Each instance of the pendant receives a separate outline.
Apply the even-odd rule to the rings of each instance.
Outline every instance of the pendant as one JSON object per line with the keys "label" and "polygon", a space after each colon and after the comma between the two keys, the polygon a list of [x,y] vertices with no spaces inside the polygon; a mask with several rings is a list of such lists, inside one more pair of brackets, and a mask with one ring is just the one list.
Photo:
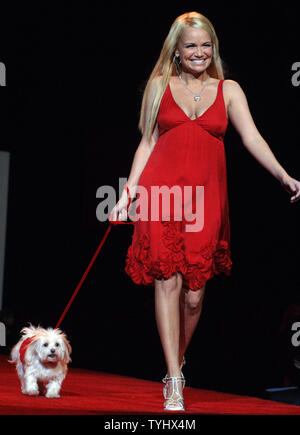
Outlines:
{"label": "pendant", "polygon": [[201,98],[200,96],[196,96],[195,94],[194,99],[194,101],[198,102],[202,99]]}

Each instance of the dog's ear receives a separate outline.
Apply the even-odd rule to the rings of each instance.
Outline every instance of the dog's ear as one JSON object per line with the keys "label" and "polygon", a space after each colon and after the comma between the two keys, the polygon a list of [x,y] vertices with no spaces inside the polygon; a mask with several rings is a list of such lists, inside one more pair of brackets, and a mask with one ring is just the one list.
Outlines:
{"label": "dog's ear", "polygon": [[25,337],[30,337],[34,335],[35,335],[36,331],[37,328],[36,328],[30,324],[29,327],[24,327],[21,331],[22,336]]}
{"label": "dog's ear", "polygon": [[28,344],[25,352],[24,359],[26,365],[30,365],[31,364],[36,352],[36,345],[39,339],[38,337],[33,337],[33,338],[29,344]]}
{"label": "dog's ear", "polygon": [[54,330],[56,331],[62,341],[64,345],[63,354],[63,362],[67,364],[72,361],[70,357],[72,350],[71,346],[67,338],[67,336],[64,332],[59,329]]}
{"label": "dog's ear", "polygon": [[64,337],[63,340],[65,346],[64,355],[64,359],[63,359],[66,364],[67,364],[72,361],[70,357],[70,355],[72,351],[71,345],[70,344],[66,337]]}

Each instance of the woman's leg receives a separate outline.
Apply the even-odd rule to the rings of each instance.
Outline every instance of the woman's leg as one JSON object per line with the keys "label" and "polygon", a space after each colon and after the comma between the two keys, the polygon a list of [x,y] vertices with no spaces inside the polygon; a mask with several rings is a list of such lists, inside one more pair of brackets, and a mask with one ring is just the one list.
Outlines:
{"label": "woman's leg", "polygon": [[182,279],[181,274],[177,273],[166,280],[155,280],[155,308],[156,322],[164,353],[169,376],[180,376],[179,349],[180,335],[180,295],[182,288]]}
{"label": "woman's leg", "polygon": [[180,299],[180,334],[179,357],[180,362],[190,342],[199,320],[201,314],[203,301],[206,285],[203,286],[203,287],[197,290],[193,290],[182,288]]}

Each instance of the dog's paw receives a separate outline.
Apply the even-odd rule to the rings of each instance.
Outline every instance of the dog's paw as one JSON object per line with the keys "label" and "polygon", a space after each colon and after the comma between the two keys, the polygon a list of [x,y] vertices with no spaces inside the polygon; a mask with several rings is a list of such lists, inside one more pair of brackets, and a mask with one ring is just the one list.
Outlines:
{"label": "dog's paw", "polygon": [[52,391],[52,392],[50,391],[46,393],[45,396],[47,398],[60,398],[60,397],[59,393]]}
{"label": "dog's paw", "polygon": [[28,389],[24,391],[24,394],[26,394],[30,396],[38,396],[39,394],[39,389],[35,389],[31,388],[33,389]]}

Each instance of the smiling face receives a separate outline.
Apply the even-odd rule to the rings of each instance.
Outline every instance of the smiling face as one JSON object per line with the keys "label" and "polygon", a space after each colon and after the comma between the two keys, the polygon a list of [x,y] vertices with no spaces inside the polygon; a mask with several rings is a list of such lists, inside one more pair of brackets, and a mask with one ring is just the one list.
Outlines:
{"label": "smiling face", "polygon": [[213,51],[213,44],[210,35],[205,30],[191,27],[186,27],[183,31],[179,39],[177,47],[175,51],[175,55],[180,57],[182,70],[194,74],[200,74],[208,68],[212,61]]}

